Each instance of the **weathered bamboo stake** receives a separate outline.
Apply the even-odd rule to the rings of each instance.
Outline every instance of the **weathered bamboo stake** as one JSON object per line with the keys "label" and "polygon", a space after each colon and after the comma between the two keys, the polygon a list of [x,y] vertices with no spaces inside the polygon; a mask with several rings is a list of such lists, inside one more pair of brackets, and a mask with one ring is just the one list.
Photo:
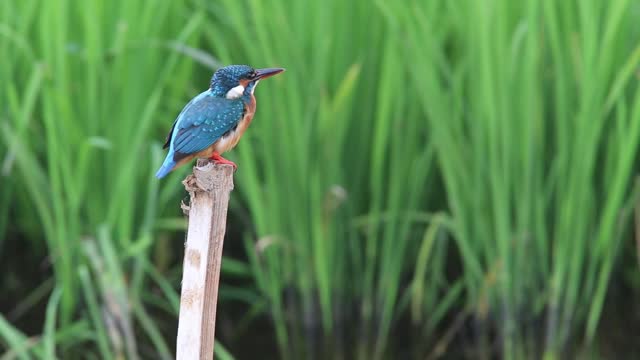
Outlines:
{"label": "weathered bamboo stake", "polygon": [[199,159],[192,173],[182,182],[190,195],[190,203],[188,207],[183,205],[183,209],[188,213],[189,221],[183,268],[183,272],[177,341],[177,360],[213,360],[216,311],[223,244],[226,227],[226,217],[230,193],[233,188],[233,168],[228,165],[215,165],[207,159]]}

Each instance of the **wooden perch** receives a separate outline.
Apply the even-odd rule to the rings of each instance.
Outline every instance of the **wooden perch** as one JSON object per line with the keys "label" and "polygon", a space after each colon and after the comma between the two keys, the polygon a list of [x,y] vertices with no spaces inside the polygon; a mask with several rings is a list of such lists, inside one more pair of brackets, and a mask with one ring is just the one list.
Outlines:
{"label": "wooden perch", "polygon": [[229,165],[217,165],[206,159],[199,159],[193,171],[182,183],[190,195],[190,203],[188,207],[183,205],[183,209],[188,211],[188,232],[184,260],[177,342],[177,360],[209,360],[213,358],[216,312],[220,272],[229,198],[233,186],[233,167]]}

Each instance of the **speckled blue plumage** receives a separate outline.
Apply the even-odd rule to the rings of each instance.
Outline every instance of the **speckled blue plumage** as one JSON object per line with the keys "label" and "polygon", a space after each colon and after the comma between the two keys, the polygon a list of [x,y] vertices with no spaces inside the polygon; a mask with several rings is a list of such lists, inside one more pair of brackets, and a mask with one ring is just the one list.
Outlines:
{"label": "speckled blue plumage", "polygon": [[174,123],[168,142],[169,151],[163,164],[156,174],[158,178],[164,177],[171,171],[178,161],[187,156],[207,149],[225,134],[236,126],[243,116],[245,104],[241,98],[232,100],[217,96],[209,89],[197,96],[186,105]]}
{"label": "speckled blue plumage", "polygon": [[213,95],[219,97],[225,97],[228,90],[238,85],[238,79],[246,74],[254,71],[254,69],[247,65],[229,65],[214,73],[211,80],[210,88]]}
{"label": "speckled blue plumage", "polygon": [[242,101],[234,100],[230,100],[205,94],[205,95],[199,98],[186,108],[179,124],[176,124],[171,145],[175,153],[174,158],[178,158],[180,154],[192,154],[204,150],[210,146],[225,133],[232,129],[242,117],[244,110],[244,105]]}

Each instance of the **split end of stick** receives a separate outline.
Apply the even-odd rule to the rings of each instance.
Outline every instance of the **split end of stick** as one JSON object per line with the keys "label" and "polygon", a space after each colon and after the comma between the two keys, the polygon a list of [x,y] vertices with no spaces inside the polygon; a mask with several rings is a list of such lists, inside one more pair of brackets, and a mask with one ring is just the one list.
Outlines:
{"label": "split end of stick", "polygon": [[190,194],[199,191],[204,191],[225,190],[230,191],[234,189],[233,178],[234,169],[231,165],[223,164],[217,164],[211,160],[207,159],[198,159],[196,164],[193,168],[193,173],[187,176],[183,182],[184,187]]}

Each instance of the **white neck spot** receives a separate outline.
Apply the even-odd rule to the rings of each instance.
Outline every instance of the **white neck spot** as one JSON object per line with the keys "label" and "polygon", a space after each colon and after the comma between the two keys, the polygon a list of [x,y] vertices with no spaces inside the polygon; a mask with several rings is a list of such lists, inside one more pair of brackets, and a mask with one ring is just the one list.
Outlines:
{"label": "white neck spot", "polygon": [[244,86],[240,85],[237,86],[231,89],[226,93],[225,97],[228,99],[236,99],[242,96],[244,92],[245,89]]}
{"label": "white neck spot", "polygon": [[253,94],[260,80],[256,80],[252,88],[251,89],[251,94]]}

